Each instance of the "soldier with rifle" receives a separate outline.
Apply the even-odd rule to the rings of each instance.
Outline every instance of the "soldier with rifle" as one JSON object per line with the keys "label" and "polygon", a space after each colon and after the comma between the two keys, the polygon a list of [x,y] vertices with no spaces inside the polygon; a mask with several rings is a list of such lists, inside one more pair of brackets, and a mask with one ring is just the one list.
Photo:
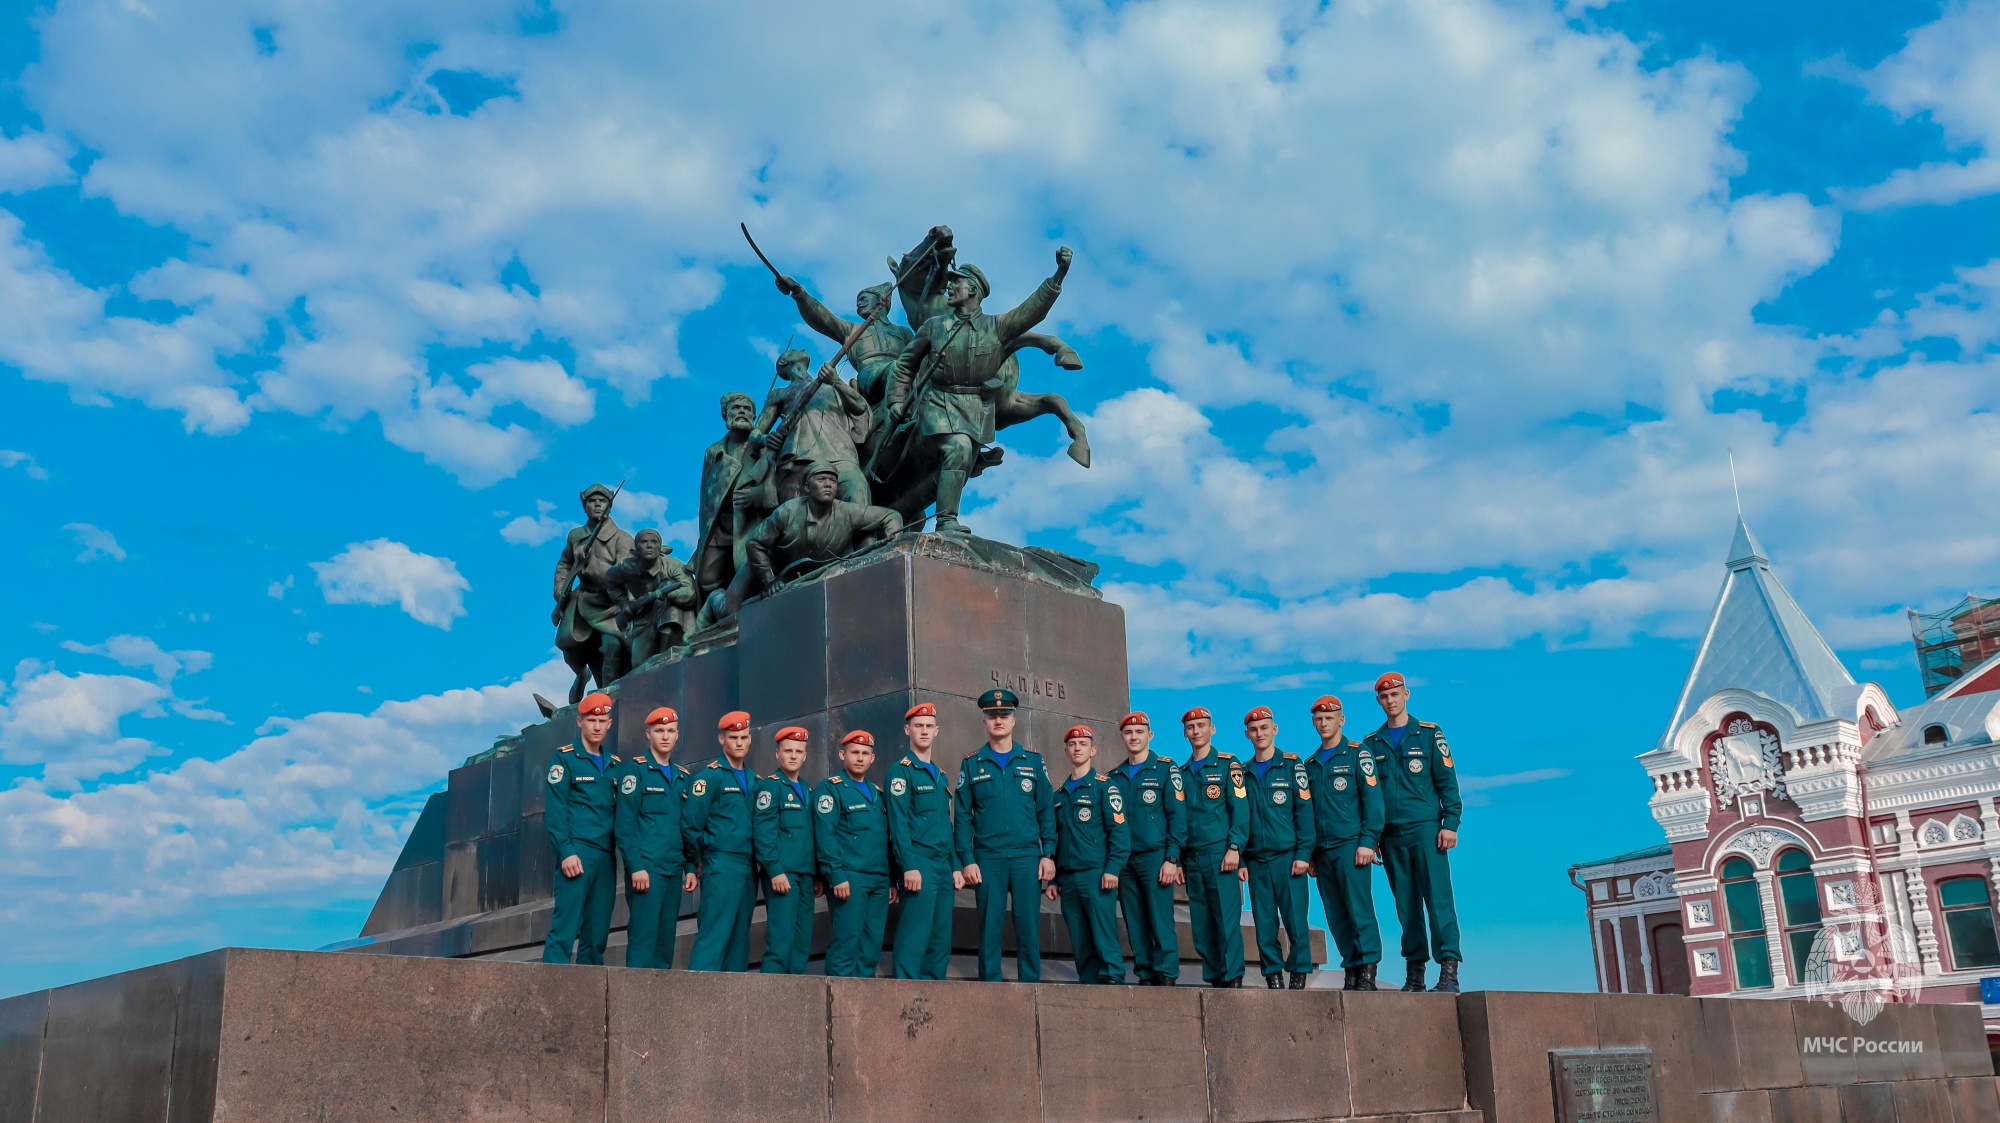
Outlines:
{"label": "soldier with rifle", "polygon": [[757,413],[756,402],[747,394],[734,390],[721,398],[721,414],[726,427],[725,436],[705,449],[700,484],[698,523],[702,541],[692,558],[701,599],[726,586],[735,573],[733,530],[734,494]]}
{"label": "soldier with rifle", "polygon": [[611,520],[610,513],[618,491],[596,482],[579,494],[587,518],[586,525],[569,530],[554,575],[556,643],[576,677],[568,698],[572,705],[581,699],[593,673],[599,686],[607,686],[624,672],[624,639],[615,604],[604,581],[609,570],[633,551],[633,538]]}
{"label": "soldier with rifle", "polygon": [[629,667],[637,667],[665,649],[680,645],[692,621],[696,595],[693,578],[681,562],[674,558],[657,530],[647,527],[634,536],[634,552],[611,568],[605,576],[605,585],[618,608],[616,619],[623,626]]}

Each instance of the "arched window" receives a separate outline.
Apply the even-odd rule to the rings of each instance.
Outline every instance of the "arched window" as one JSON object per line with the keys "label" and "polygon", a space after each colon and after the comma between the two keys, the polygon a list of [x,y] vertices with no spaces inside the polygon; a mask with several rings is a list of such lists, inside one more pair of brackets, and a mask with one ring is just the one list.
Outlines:
{"label": "arched window", "polygon": [[1945,920],[1954,969],[1967,970],[2000,966],[2000,938],[1996,938],[1995,922],[1989,900],[1989,889],[1984,877],[1973,876],[1943,880],[1938,886],[1939,901]]}
{"label": "arched window", "polygon": [[1770,988],[1773,984],[1761,897],[1751,863],[1742,857],[1732,857],[1723,863],[1720,871],[1737,989]]}
{"label": "arched window", "polygon": [[1796,982],[1805,983],[1810,954],[1816,937],[1821,929],[1821,913],[1811,859],[1804,851],[1793,849],[1782,854],[1776,863],[1778,891],[1783,925],[1791,960],[1792,977]]}
{"label": "arched window", "polygon": [[1922,734],[1922,744],[1927,745],[1942,745],[1948,743],[1949,737],[1947,728],[1940,724],[1934,724],[1925,727]]}

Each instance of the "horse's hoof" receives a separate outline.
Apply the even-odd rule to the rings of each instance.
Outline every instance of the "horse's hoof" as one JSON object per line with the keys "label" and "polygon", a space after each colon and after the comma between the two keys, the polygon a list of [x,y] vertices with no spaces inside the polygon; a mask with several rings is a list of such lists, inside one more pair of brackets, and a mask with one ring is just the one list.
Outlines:
{"label": "horse's hoof", "polygon": [[1071,348],[1065,345],[1059,348],[1054,357],[1055,365],[1062,369],[1074,371],[1082,369],[1084,365],[1079,355]]}
{"label": "horse's hoof", "polygon": [[1080,437],[1072,441],[1068,449],[1068,455],[1079,465],[1088,468],[1092,459],[1087,439]]}

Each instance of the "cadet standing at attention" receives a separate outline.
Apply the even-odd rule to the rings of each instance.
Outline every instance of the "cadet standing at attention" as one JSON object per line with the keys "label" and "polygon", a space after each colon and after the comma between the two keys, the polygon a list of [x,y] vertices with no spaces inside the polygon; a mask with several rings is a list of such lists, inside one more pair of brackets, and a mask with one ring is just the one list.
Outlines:
{"label": "cadet standing at attention", "polygon": [[810,956],[818,891],[814,837],[809,794],[799,777],[808,752],[806,729],[788,725],[775,734],[777,771],[756,781],[753,820],[753,849],[759,877],[763,880],[766,909],[766,939],[762,973],[803,974]]}
{"label": "cadet standing at attention", "polygon": [[1213,720],[1209,709],[1197,706],[1183,714],[1184,735],[1191,746],[1190,760],[1182,768],[1192,796],[1188,810],[1183,870],[1189,903],[1192,939],[1203,964],[1203,979],[1214,988],[1241,987],[1245,964],[1241,937],[1242,881],[1241,855],[1248,835],[1248,798],[1239,761],[1212,748]]}
{"label": "cadet standing at attention", "polygon": [[1122,791],[1109,777],[1093,772],[1094,733],[1088,726],[1078,725],[1067,730],[1064,743],[1071,774],[1052,796],[1056,833],[1055,858],[1056,876],[1045,892],[1050,899],[1059,899],[1073,950],[1079,982],[1087,984],[1121,983],[1125,980],[1116,918],[1121,871],[1129,868],[1130,833]]}
{"label": "cadet standing at attention", "polygon": [[882,952],[889,896],[889,825],[882,795],[865,778],[875,756],[873,735],[857,729],[844,736],[839,759],[845,774],[832,774],[815,787],[815,842],[821,871],[831,902],[831,937],[826,958],[826,975],[838,977],[876,977]]}
{"label": "cadet standing at attention", "polygon": [[647,715],[645,726],[647,749],[627,761],[617,788],[616,837],[628,876],[626,895],[629,913],[625,966],[664,969],[673,967],[681,895],[693,887],[686,854],[682,823],[688,771],[670,762],[679,734],[676,710],[660,706]]}
{"label": "cadet standing at attention", "polygon": [[1343,735],[1344,712],[1339,698],[1328,695],[1317,699],[1311,706],[1311,719],[1320,738],[1320,748],[1304,761],[1312,787],[1316,839],[1312,862],[1330,934],[1341,955],[1344,990],[1377,990],[1375,978],[1382,950],[1372,896],[1373,865],[1383,825],[1383,801],[1373,755]]}
{"label": "cadet standing at attention", "polygon": [[604,742],[612,723],[612,700],[602,693],[591,693],[578,703],[578,738],[557,753],[546,774],[545,827],[560,864],[554,886],[552,918],[541,961],[548,963],[570,963],[574,944],[576,964],[602,965],[616,893],[613,848],[618,758],[607,754]]}
{"label": "cadet standing at attention", "polygon": [[697,933],[688,969],[739,972],[748,970],[748,930],[755,898],[753,827],[754,775],[748,771],[747,760],[751,745],[750,714],[734,710],[722,716],[717,730],[723,756],[693,774],[683,818],[689,854],[697,869],[699,892]]}
{"label": "cadet standing at attention", "polygon": [[1390,671],[1376,681],[1376,697],[1385,714],[1384,725],[1364,739],[1364,750],[1372,754],[1383,780],[1385,824],[1381,840],[1384,860],[1402,934],[1401,947],[1407,970],[1404,991],[1424,991],[1427,961],[1434,955],[1441,967],[1436,992],[1459,993],[1458,967],[1462,957],[1447,854],[1455,846],[1463,808],[1447,737],[1435,723],[1412,720],[1407,711],[1408,690],[1402,675]]}
{"label": "cadet standing at attention", "polygon": [[[1307,876],[1315,836],[1310,782],[1304,766],[1295,753],[1280,753],[1274,745],[1278,727],[1270,710],[1260,705],[1245,715],[1245,732],[1256,752],[1244,770],[1249,791],[1248,878],[1252,913],[1264,976],[1270,989],[1283,989],[1287,970],[1291,989],[1303,989],[1313,967],[1308,926]],[[1280,943],[1278,931],[1281,920],[1289,947]]]}
{"label": "cadet standing at attention", "polygon": [[906,711],[904,732],[910,748],[887,771],[888,810],[892,866],[901,870],[901,909],[894,937],[893,965],[895,978],[943,980],[949,964],[954,893],[964,882],[955,850],[950,788],[930,756],[939,731],[935,704],[922,702]]}
{"label": "cadet standing at attention", "polygon": [[1118,894],[1132,950],[1133,969],[1140,986],[1175,986],[1181,966],[1174,917],[1174,887],[1184,881],[1180,865],[1186,834],[1186,798],[1183,775],[1174,763],[1151,752],[1152,732],[1147,714],[1134,711],[1119,722],[1126,755],[1125,761],[1111,770],[1110,777],[1123,796],[1131,835],[1130,858],[1121,873]]}
{"label": "cadet standing at attention", "polygon": [[1043,883],[1054,880],[1054,820],[1051,788],[1042,756],[1013,742],[1018,696],[998,687],[978,697],[989,742],[961,762],[956,793],[955,850],[964,867],[964,882],[975,887],[980,926],[979,978],[985,981],[1001,981],[1002,925],[1011,897],[1013,928],[1017,944],[1017,981],[1040,981],[1038,915]]}

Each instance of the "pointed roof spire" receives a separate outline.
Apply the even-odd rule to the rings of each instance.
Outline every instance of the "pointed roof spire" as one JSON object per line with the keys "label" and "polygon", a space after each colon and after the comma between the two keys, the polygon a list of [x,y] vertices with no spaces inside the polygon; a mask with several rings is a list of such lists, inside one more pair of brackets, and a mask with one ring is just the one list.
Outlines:
{"label": "pointed roof spire", "polygon": [[1808,721],[1835,715],[1835,697],[1855,684],[1852,677],[1773,572],[1760,544],[1739,514],[1722,585],[1711,619],[1660,745],[1665,747],[1683,722],[1709,695],[1730,687],[1758,692],[1785,704]]}
{"label": "pointed roof spire", "polygon": [[1726,565],[1734,569],[1753,562],[1768,565],[1768,559],[1759,543],[1748,527],[1743,517],[1739,514],[1736,523],[1735,531]]}

